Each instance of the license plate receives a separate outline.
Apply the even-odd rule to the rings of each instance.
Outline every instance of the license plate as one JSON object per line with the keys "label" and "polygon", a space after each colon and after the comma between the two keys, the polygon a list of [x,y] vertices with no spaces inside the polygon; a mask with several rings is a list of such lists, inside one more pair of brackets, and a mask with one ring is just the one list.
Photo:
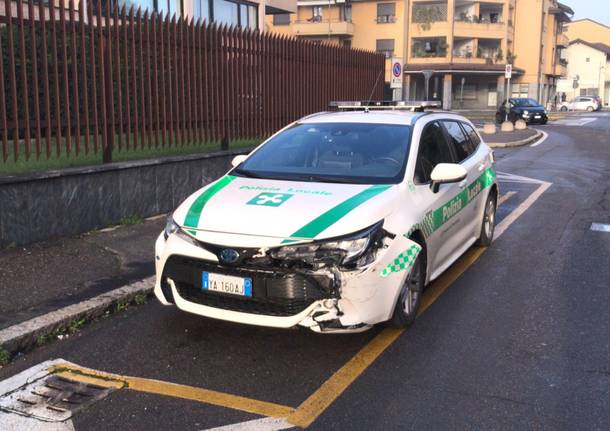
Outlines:
{"label": "license plate", "polygon": [[535,119],[536,117],[537,119],[542,117],[540,116],[542,115],[535,115]]}
{"label": "license plate", "polygon": [[241,296],[252,297],[252,280],[248,278],[229,276],[206,272],[202,272],[202,290],[222,293]]}

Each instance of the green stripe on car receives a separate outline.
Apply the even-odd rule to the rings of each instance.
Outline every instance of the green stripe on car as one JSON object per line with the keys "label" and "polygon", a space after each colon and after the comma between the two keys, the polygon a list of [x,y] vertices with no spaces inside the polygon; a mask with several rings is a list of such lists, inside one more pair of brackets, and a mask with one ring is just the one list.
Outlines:
{"label": "green stripe on car", "polygon": [[189,209],[185,219],[184,226],[186,227],[197,228],[198,226],[202,211],[204,207],[211,198],[221,190],[231,183],[236,177],[228,175],[223,177],[213,184],[199,195],[195,200]]}
{"label": "green stripe on car", "polygon": [[471,184],[452,199],[437,209],[426,214],[422,222],[412,227],[410,231],[405,236],[409,237],[412,232],[417,229],[421,229],[426,239],[442,226],[454,217],[484,190],[492,185],[496,176],[495,172],[492,168],[488,168]]}
{"label": "green stripe on car", "polygon": [[[391,185],[373,185],[332,208],[302,227],[293,233],[289,238],[300,238],[312,239],[357,207],[372,198],[378,195],[391,187]],[[295,240],[288,239],[281,242],[284,244],[294,242]]]}

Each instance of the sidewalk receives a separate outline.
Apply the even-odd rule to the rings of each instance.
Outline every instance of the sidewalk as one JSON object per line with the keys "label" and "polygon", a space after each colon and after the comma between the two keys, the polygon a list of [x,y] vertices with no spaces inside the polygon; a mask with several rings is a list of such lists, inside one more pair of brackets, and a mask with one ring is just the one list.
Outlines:
{"label": "sidewalk", "polygon": [[150,276],[154,274],[154,241],[165,225],[165,216],[135,225],[119,226],[74,237],[48,241],[27,246],[0,250],[0,278],[2,285],[0,292],[0,330],[68,305],[83,301]]}
{"label": "sidewalk", "polygon": [[515,147],[529,144],[536,141],[542,137],[542,133],[534,129],[528,128],[523,130],[516,130],[512,132],[503,132],[499,131],[494,134],[489,134],[491,135],[480,133],[483,139],[491,148]]}

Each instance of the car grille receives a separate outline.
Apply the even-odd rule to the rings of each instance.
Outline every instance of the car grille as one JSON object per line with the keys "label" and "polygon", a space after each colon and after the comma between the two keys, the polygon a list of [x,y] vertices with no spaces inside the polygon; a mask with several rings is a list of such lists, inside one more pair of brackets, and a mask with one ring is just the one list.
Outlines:
{"label": "car grille", "polygon": [[[267,270],[247,268],[239,268],[219,265],[215,263],[183,256],[174,255],[170,257],[166,263],[163,273],[163,283],[167,283],[167,278],[171,278],[175,282],[178,292],[185,300],[199,304],[217,308],[254,314],[277,316],[291,316],[299,313],[317,300],[332,297],[332,281],[328,276],[308,275],[293,273],[283,270]],[[248,277],[252,279],[252,297],[243,297],[202,290],[201,285],[201,275],[203,271],[239,277]]]}

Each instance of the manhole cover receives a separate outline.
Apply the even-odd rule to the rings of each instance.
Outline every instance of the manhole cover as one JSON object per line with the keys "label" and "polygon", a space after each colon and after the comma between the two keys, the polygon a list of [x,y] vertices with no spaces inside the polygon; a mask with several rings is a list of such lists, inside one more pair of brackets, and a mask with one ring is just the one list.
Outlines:
{"label": "manhole cover", "polygon": [[89,383],[74,382],[59,376],[49,375],[48,376],[28,384],[14,391],[4,395],[0,398],[0,409],[46,421],[54,422],[67,420],[75,413],[85,408],[110,394],[115,388],[104,387]]}

